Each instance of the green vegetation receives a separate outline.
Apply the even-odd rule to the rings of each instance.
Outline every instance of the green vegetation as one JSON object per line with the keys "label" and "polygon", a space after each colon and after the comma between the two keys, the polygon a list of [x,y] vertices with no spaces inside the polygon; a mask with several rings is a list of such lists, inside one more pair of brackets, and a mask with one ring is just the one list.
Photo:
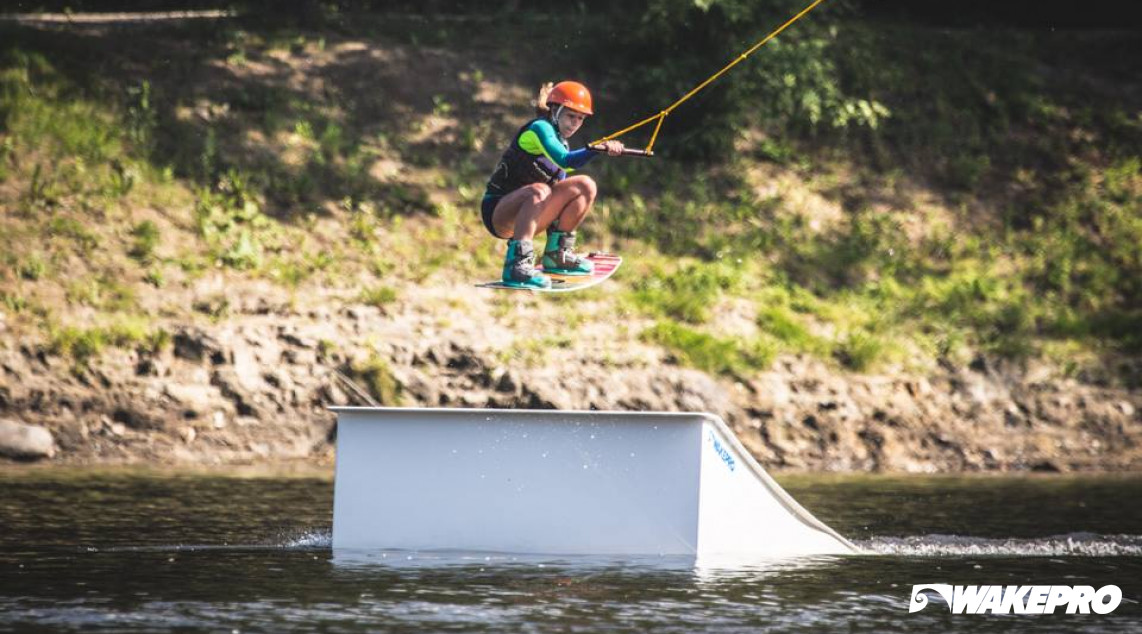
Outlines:
{"label": "green vegetation", "polygon": [[18,275],[23,279],[31,281],[36,281],[45,275],[48,269],[48,265],[38,252],[33,252],[23,261],[18,264],[16,268]]}
{"label": "green vegetation", "polygon": [[673,322],[661,321],[643,332],[644,340],[662,345],[673,353],[681,362],[707,372],[739,376],[766,369],[774,359],[777,351],[775,346],[767,340],[746,341],[733,338],[720,338]]}
{"label": "green vegetation", "polygon": [[363,384],[373,398],[383,406],[398,406],[402,404],[402,388],[394,376],[388,362],[382,357],[374,352],[366,359],[355,361],[349,365],[347,374],[350,378]]}
{"label": "green vegetation", "polygon": [[[528,304],[528,310],[574,311],[575,301],[608,302],[651,325],[622,331],[665,349],[680,363],[736,377],[759,371],[781,354],[808,355],[853,371],[964,362],[975,356],[1092,358],[1105,362],[1142,353],[1142,137],[1132,60],[1137,34],[1004,28],[947,29],[862,17],[857,2],[828,3],[666,120],[653,161],[601,160],[591,165],[604,197],[582,234],[584,243],[621,247],[628,263],[606,292]],[[516,123],[499,101],[579,60],[600,106],[585,135],[607,132],[668,104],[804,3],[643,1],[613,9],[589,2],[595,13],[571,11],[557,19],[612,37],[530,42],[505,22],[465,23],[463,1],[455,23],[325,12],[320,31],[243,20],[207,30],[179,26],[129,39],[5,26],[0,34],[0,271],[0,307],[59,353],[86,360],[108,346],[139,346],[141,339],[64,321],[78,308],[101,319],[142,318],[146,293],[177,293],[202,275],[269,281],[296,295],[319,286],[339,292],[345,301],[382,306],[418,300],[411,288],[498,268],[500,253],[474,218],[483,180]],[[574,344],[541,335],[506,352],[505,360],[539,364],[544,350]],[[231,302],[221,295],[186,303],[190,312],[215,321],[233,317]],[[381,367],[359,369],[374,394],[394,398]],[[427,48],[433,72],[389,61]],[[523,12],[526,28],[550,24],[551,14]],[[505,303],[488,310],[493,319],[508,319],[514,309]]]}
{"label": "green vegetation", "polygon": [[[1018,359],[1039,355],[1056,342],[1071,341],[1103,355],[1135,355],[1142,351],[1142,244],[1138,231],[1142,218],[1142,125],[1126,94],[1095,78],[1130,76],[1119,55],[1137,37],[1008,30],[938,31],[906,24],[839,19],[834,14],[803,23],[764,51],[765,60],[740,73],[686,118],[681,108],[665,125],[682,145],[666,145],[661,152],[702,157],[683,169],[704,174],[698,179],[680,169],[606,164],[603,181],[629,192],[620,210],[613,201],[607,224],[613,233],[654,243],[663,253],[696,256],[709,263],[746,262],[735,290],[695,287],[684,268],[669,288],[653,274],[635,284],[636,305],[649,315],[702,324],[721,295],[746,296],[757,302],[759,330],[774,337],[784,352],[813,354],[861,372],[911,356],[961,361],[964,354],[983,353]],[[650,64],[638,51],[658,50],[685,35],[694,54],[633,80],[658,104],[668,103],[717,56],[727,60],[770,14],[789,8],[735,1],[691,5],[646,0],[653,13],[628,43],[631,58]],[[791,172],[836,203],[830,219],[797,209],[786,197],[804,198],[798,190],[773,191],[749,172],[755,165],[768,165],[762,174]],[[935,203],[919,203],[920,184],[934,184]]]}
{"label": "green vegetation", "polygon": [[155,249],[159,243],[160,233],[158,226],[152,221],[147,220],[140,223],[133,227],[131,233],[134,240],[128,253],[133,258],[144,264],[150,262],[154,254]]}
{"label": "green vegetation", "polygon": [[575,341],[570,335],[562,334],[533,339],[529,338],[522,338],[498,352],[498,362],[505,364],[516,362],[526,367],[537,367],[551,361],[551,354],[554,350],[571,348]]}
{"label": "green vegetation", "polygon": [[651,266],[650,270],[640,271],[632,286],[634,303],[651,315],[676,319],[695,324],[707,322],[715,302],[723,293],[732,292],[735,286],[740,286],[741,269],[719,263],[707,264],[678,265],[672,272]]}
{"label": "green vegetation", "polygon": [[362,290],[360,297],[360,302],[377,307],[383,307],[396,301],[398,297],[397,291],[391,287],[385,286],[378,286],[378,287]]}
{"label": "green vegetation", "polygon": [[55,354],[71,357],[78,365],[82,366],[101,353],[105,347],[135,348],[141,351],[155,352],[170,344],[170,334],[164,330],[155,328],[139,318],[129,317],[119,317],[106,325],[87,328],[68,326],[50,328],[48,350]]}

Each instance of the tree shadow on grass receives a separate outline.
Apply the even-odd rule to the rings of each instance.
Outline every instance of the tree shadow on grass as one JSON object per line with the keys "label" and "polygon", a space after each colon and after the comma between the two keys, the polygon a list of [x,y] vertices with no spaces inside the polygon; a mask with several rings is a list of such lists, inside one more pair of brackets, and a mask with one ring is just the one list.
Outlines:
{"label": "tree shadow on grass", "polygon": [[[451,186],[447,176],[456,173],[478,180],[471,187],[482,187],[482,171],[490,171],[503,138],[527,116],[526,92],[519,92],[521,74],[506,60],[415,44],[415,23],[398,39],[374,29],[306,31],[247,21],[81,26],[60,28],[4,27],[3,49],[42,55],[82,98],[109,103],[121,113],[146,117],[149,132],[133,153],[199,188],[212,189],[224,180],[237,181],[265,198],[265,213],[283,222],[326,212],[340,204],[371,203],[380,213],[405,215],[432,211],[431,191]],[[502,46],[493,36],[484,38],[486,47]]]}

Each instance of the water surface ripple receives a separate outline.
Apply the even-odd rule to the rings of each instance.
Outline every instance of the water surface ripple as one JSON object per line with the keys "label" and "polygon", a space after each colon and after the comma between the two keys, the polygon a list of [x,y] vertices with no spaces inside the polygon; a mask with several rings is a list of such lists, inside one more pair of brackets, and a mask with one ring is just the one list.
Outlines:
{"label": "water surface ripple", "polygon": [[[335,551],[331,549],[332,482],[325,476],[115,471],[53,471],[0,469],[0,632],[55,631],[489,632],[610,631],[872,631],[1122,632],[1142,630],[1142,508],[1142,477],[991,477],[987,478],[790,476],[780,478],[794,496],[819,517],[853,540],[866,554],[793,560],[727,561],[673,557],[560,557],[467,552]],[[913,583],[1122,586],[1124,603],[1111,615],[955,616],[936,602],[917,614],[907,612]]]}

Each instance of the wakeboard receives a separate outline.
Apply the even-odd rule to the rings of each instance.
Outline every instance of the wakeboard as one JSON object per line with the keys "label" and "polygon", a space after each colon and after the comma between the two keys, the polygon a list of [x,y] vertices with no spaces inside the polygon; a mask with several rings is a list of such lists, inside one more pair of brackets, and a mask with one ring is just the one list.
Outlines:
{"label": "wakeboard", "polygon": [[[499,280],[477,284],[478,287],[496,289],[537,292],[541,293],[578,291],[598,285],[612,276],[622,263],[621,256],[609,253],[597,252],[592,252],[586,258],[594,263],[594,271],[588,275],[563,275],[544,272],[551,278],[552,284],[550,288],[522,288],[508,285]],[[543,270],[541,265],[538,270]]]}

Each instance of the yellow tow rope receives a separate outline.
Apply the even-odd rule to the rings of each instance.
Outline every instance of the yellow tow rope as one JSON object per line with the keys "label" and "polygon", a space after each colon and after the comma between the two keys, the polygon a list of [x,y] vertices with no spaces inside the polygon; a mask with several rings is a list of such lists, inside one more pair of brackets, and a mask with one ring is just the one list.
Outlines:
{"label": "yellow tow rope", "polygon": [[657,120],[652,136],[644,151],[646,156],[652,155],[652,150],[664,120],[673,110],[710,84],[779,34],[784,30],[822,3],[825,0],[816,0],[764,38],[755,44],[720,70],[702,82],[668,107],[654,115],[593,142],[592,146],[616,138]]}

